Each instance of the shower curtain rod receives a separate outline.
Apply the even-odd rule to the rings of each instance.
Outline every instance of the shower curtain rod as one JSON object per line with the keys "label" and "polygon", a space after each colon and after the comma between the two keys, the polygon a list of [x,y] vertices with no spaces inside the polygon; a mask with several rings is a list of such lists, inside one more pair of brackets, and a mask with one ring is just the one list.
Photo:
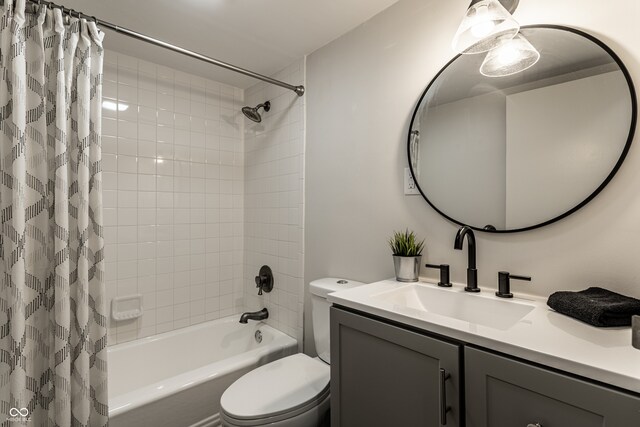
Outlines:
{"label": "shower curtain rod", "polygon": [[303,96],[306,88],[302,85],[295,86],[272,78],[213,58],[154,38],[94,17],[54,3],[42,0],[26,0],[30,3],[36,5],[45,5],[53,8],[57,8],[71,16],[84,17],[103,27],[110,29],[118,33],[167,49],[241,74],[275,85],[288,89],[294,92],[299,96]]}

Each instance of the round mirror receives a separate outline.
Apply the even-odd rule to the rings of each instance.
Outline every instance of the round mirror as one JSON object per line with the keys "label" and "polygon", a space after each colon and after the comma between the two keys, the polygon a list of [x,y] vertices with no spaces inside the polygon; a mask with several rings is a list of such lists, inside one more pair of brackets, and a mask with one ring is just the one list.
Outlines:
{"label": "round mirror", "polygon": [[[410,168],[420,192],[431,206],[451,221],[480,230],[499,232],[523,231],[549,224],[571,214],[594,198],[612,178],[622,163],[634,136],[637,113],[636,95],[629,73],[615,53],[600,41],[581,31],[560,26],[536,25],[521,28],[521,34],[540,55],[536,63],[523,71],[500,77],[489,77],[480,72],[487,54],[457,56],[438,73],[422,95],[414,112],[408,136],[408,152]],[[508,61],[514,58],[493,53],[492,61]]]}

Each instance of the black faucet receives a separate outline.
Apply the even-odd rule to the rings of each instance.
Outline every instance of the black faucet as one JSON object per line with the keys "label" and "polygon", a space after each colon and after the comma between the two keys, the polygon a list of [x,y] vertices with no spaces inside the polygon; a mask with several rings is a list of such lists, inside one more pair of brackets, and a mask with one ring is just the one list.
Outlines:
{"label": "black faucet", "polygon": [[475,236],[472,229],[468,226],[464,226],[459,229],[455,238],[454,249],[462,250],[465,236],[467,237],[468,243],[468,257],[467,280],[467,286],[465,287],[465,291],[472,292],[480,292],[477,283],[476,255],[475,240]]}
{"label": "black faucet", "polygon": [[268,318],[269,314],[267,308],[263,308],[262,310],[254,312],[246,312],[242,314],[239,322],[244,324],[248,323],[248,320],[263,320]]}

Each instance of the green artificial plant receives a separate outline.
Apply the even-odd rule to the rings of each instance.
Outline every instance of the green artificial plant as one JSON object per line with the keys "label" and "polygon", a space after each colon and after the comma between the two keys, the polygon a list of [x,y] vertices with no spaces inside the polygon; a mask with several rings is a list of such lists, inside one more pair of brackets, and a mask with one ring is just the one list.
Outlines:
{"label": "green artificial plant", "polygon": [[394,232],[394,235],[389,240],[389,244],[394,256],[402,256],[406,257],[415,256],[420,256],[424,246],[424,239],[418,243],[414,232],[407,229],[403,232]]}

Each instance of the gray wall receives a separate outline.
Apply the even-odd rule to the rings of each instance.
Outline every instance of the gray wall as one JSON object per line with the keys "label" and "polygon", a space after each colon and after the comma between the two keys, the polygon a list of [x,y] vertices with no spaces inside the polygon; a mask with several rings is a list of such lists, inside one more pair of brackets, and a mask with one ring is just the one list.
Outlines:
{"label": "gray wall", "polygon": [[[453,251],[453,240],[457,227],[443,219],[418,196],[404,196],[402,190],[403,169],[406,165],[406,136],[412,112],[420,94],[439,69],[452,57],[451,41],[468,1],[402,0],[369,21],[310,55],[307,61],[307,126],[305,180],[305,287],[310,280],[327,276],[341,276],[369,282],[393,276],[392,263],[386,240],[394,229],[411,228],[427,239],[425,261],[451,264],[453,281],[462,282],[465,276],[466,252]],[[575,290],[596,284],[640,298],[640,272],[637,242],[640,236],[640,150],[633,146],[625,163],[616,177],[600,195],[586,207],[564,220],[539,230],[509,235],[477,235],[479,279],[481,286],[495,287],[497,270],[533,275],[533,283],[514,283],[514,292],[525,291],[545,296],[559,289]],[[613,8],[610,3],[593,0],[523,0],[515,14],[521,25],[539,23],[562,24],[583,29],[597,36],[615,50],[625,62],[636,82],[640,84],[640,53],[637,24],[640,19],[640,3],[635,0],[619,0]],[[314,352],[307,294],[305,330],[306,352]],[[434,272],[423,270],[424,275],[434,276]]]}

